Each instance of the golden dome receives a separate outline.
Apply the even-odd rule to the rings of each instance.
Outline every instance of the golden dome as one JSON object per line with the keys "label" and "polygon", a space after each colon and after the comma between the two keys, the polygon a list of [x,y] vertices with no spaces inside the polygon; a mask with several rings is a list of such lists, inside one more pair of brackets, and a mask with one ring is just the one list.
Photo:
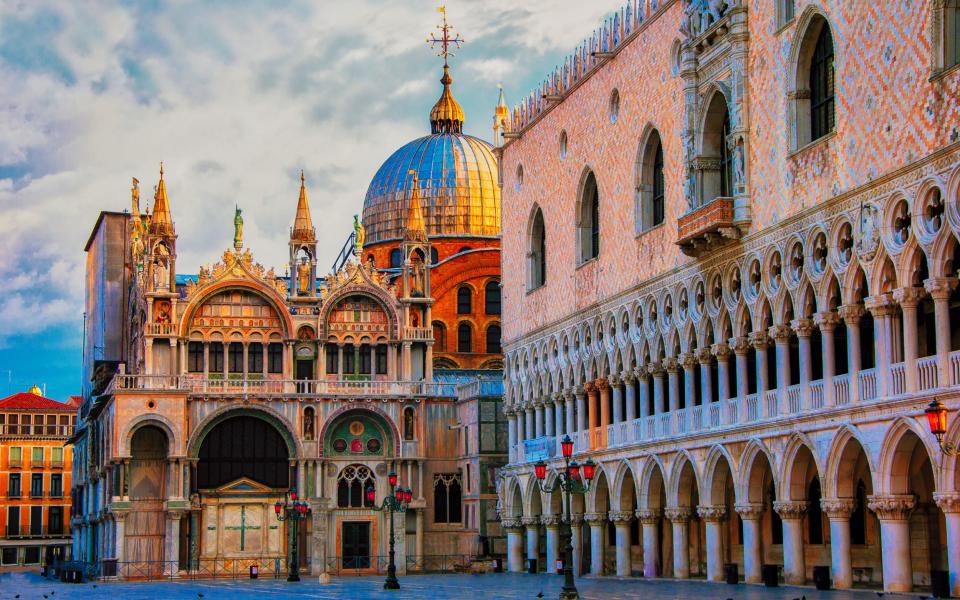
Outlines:
{"label": "golden dome", "polygon": [[33,385],[28,391],[27,393],[32,394],[38,396],[42,396],[42,391],[37,385]]}

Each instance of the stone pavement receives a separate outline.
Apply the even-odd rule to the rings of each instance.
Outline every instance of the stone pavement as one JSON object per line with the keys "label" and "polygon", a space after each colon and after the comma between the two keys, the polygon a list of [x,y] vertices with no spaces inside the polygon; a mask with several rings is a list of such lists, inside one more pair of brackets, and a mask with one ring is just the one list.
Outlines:
{"label": "stone pavement", "polygon": [[[252,580],[194,581],[66,584],[45,579],[34,573],[0,574],[0,600],[246,600],[279,600],[291,598],[341,599],[349,600],[372,599],[436,599],[443,600],[514,599],[535,600],[541,592],[544,598],[556,598],[562,586],[562,577],[551,575],[493,574],[477,575],[425,575],[400,577],[402,588],[399,593],[382,590],[383,577],[337,577],[328,585],[320,585],[311,576],[298,583],[270,579]],[[609,600],[640,598],[644,600],[791,600],[803,598],[807,600],[875,600],[880,594],[874,591],[819,592],[814,589],[794,587],[766,588],[759,586],[713,584],[700,581],[684,581],[599,578],[580,578],[577,583],[583,599]],[[884,594],[884,600],[918,600],[927,594]]]}

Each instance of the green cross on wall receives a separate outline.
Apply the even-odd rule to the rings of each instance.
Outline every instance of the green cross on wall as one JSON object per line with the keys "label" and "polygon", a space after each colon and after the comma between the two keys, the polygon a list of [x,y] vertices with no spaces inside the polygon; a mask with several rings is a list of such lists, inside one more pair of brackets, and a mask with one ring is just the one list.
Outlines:
{"label": "green cross on wall", "polygon": [[246,530],[258,530],[262,528],[260,526],[250,525],[246,525],[246,507],[244,504],[241,508],[241,524],[238,526],[224,526],[224,529],[233,530],[240,530],[240,550],[245,551],[245,534]]}

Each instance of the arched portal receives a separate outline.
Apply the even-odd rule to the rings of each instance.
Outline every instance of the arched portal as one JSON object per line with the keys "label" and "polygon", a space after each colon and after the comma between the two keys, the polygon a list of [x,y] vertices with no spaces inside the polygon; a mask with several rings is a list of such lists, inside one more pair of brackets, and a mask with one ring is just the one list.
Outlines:
{"label": "arched portal", "polygon": [[211,429],[201,444],[197,472],[197,487],[201,490],[213,490],[241,479],[248,479],[273,489],[286,489],[291,486],[288,464],[290,458],[284,438],[272,424],[250,415],[239,415],[223,420]]}
{"label": "arched portal", "polygon": [[135,564],[133,570],[145,570],[147,574],[160,574],[164,557],[164,548],[166,518],[164,503],[167,496],[167,463],[170,441],[165,433],[160,427],[150,424],[139,427],[133,434],[131,440],[131,457],[128,477],[124,494],[129,496],[132,506],[131,512],[137,516],[126,521],[124,544],[125,548],[124,557],[127,562]]}

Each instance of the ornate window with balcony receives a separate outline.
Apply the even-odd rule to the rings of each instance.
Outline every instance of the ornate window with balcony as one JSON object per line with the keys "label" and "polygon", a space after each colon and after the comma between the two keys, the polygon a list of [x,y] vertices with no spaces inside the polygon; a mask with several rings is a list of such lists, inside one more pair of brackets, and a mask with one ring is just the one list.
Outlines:
{"label": "ornate window with balcony", "polygon": [[344,468],[340,473],[337,480],[337,504],[339,508],[365,508],[373,505],[365,499],[365,491],[370,488],[375,489],[376,485],[375,476],[368,467],[361,465],[351,465]]}

